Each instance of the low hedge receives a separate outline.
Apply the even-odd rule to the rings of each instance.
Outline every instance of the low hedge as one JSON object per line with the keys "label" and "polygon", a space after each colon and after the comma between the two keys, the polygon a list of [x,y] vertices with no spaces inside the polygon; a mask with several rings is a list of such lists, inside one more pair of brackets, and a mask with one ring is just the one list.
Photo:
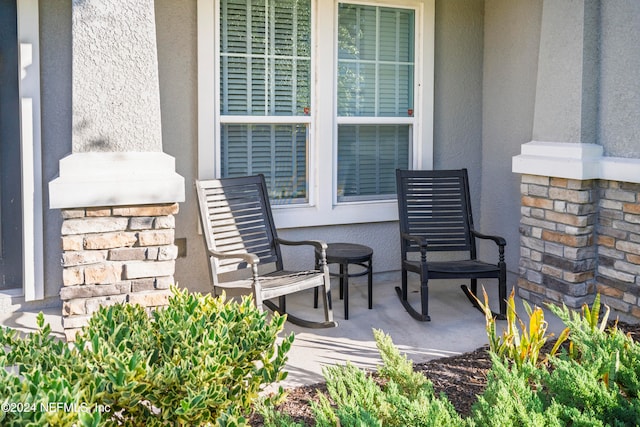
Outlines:
{"label": "low hedge", "polygon": [[282,331],[285,318],[275,314],[268,321],[266,314],[255,309],[250,298],[235,302],[174,289],[168,307],[148,313],[138,305],[116,305],[97,311],[73,344],[67,344],[54,338],[40,313],[38,332],[23,337],[10,328],[0,329],[0,375],[1,426],[99,426],[154,426],[245,425],[253,403],[264,385],[284,379],[286,374],[283,369],[293,338],[292,334],[277,343],[277,336]]}

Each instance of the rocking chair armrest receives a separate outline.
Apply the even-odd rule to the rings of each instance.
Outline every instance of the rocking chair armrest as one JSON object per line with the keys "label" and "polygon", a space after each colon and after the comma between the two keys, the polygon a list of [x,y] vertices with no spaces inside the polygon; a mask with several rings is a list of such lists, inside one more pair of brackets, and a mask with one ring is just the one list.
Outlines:
{"label": "rocking chair armrest", "polygon": [[247,264],[251,265],[255,265],[259,264],[260,260],[258,256],[254,254],[250,253],[244,253],[240,252],[234,253],[223,253],[213,250],[209,249],[208,251],[209,255],[217,258],[226,259],[240,259],[244,260]]}
{"label": "rocking chair armrest", "polygon": [[471,232],[475,237],[482,239],[486,239],[494,241],[497,245],[502,247],[506,246],[506,241],[503,237],[499,236],[487,235],[481,233],[477,231],[472,229]]}
{"label": "rocking chair armrest", "polygon": [[324,241],[316,240],[299,240],[294,241],[283,239],[278,237],[277,242],[283,245],[293,246],[308,245],[313,246],[319,251],[323,250],[326,252],[328,245]]}
{"label": "rocking chair armrest", "polygon": [[294,241],[283,239],[278,236],[277,242],[283,245],[294,246],[300,246],[302,245],[313,246],[320,255],[320,264],[326,268],[327,263],[326,260],[326,254],[328,246],[326,242],[318,240],[306,240]]}
{"label": "rocking chair armrest", "polygon": [[422,249],[426,249],[428,245],[428,242],[426,237],[413,235],[406,233],[401,233],[401,236],[403,239],[411,241],[417,244]]}

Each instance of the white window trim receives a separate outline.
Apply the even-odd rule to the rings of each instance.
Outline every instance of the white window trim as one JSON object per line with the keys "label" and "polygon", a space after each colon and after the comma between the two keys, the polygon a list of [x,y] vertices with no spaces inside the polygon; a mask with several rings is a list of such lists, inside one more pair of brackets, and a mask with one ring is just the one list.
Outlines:
{"label": "white window trim", "polygon": [[23,294],[26,301],[40,300],[44,298],[43,204],[41,126],[40,102],[39,23],[39,0],[17,0],[17,21],[19,49],[19,90],[20,104],[22,196],[23,236]]}
{"label": "white window trim", "polygon": [[[331,69],[331,73],[318,73],[312,66],[311,111],[314,118],[310,125],[311,139],[308,156],[309,203],[302,205],[274,206],[273,212],[277,226],[282,228],[390,221],[397,220],[397,208],[395,199],[379,201],[336,202],[337,150],[337,116],[335,98],[337,53],[335,46],[338,1],[312,0],[312,56],[315,65],[321,57],[323,66]],[[219,147],[219,92],[216,74],[216,59],[219,54],[218,11],[218,0],[197,0],[198,38],[198,168],[197,175],[200,180],[219,176],[220,170]],[[348,2],[368,5],[412,8],[416,10],[416,30],[417,34],[415,58],[416,80],[415,101],[419,108],[415,108],[415,117],[406,120],[414,124],[412,162],[413,169],[431,169],[433,164],[434,42],[435,12],[435,0],[367,1],[354,0]],[[340,123],[346,123],[363,119],[340,117]],[[327,43],[327,28],[331,27],[332,43]],[[387,119],[379,118],[375,123],[382,123]],[[392,118],[394,123],[399,123],[399,118]],[[226,116],[225,121],[235,119]],[[329,150],[326,141],[331,141]]]}

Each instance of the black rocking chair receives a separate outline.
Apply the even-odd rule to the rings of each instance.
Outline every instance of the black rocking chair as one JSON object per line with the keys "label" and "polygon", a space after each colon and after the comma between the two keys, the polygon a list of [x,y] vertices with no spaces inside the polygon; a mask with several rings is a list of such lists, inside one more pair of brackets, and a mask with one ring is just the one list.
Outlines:
{"label": "black rocking chair", "polygon": [[[206,246],[214,294],[223,288],[228,297],[253,293],[255,305],[261,310],[262,304],[282,314],[286,312],[286,295],[306,289],[322,288],[325,322],[304,320],[287,313],[287,320],[300,326],[316,328],[336,326],[329,303],[330,287],[330,278],[326,260],[327,243],[317,241],[289,241],[281,239],[277,236],[263,174],[245,177],[196,181],[200,215]],[[284,271],[280,245],[312,245],[320,255],[317,269],[305,271]],[[279,297],[279,306],[268,300]]]}
{"label": "black rocking chair", "polygon": [[[401,302],[410,315],[420,321],[430,321],[428,309],[429,300],[428,291],[428,280],[433,279],[470,279],[471,290],[465,285],[461,285],[462,289],[474,306],[482,311],[473,295],[477,295],[477,279],[488,278],[498,278],[499,307],[500,312],[493,316],[504,319],[506,312],[506,266],[504,258],[505,239],[498,236],[483,235],[474,229],[471,208],[467,169],[456,170],[420,171],[397,170],[396,174],[401,242],[402,270],[402,288],[395,287]],[[498,262],[493,264],[477,260],[476,238],[493,240],[498,248]],[[407,272],[420,274],[421,311],[415,310],[407,299]],[[468,253],[464,260],[445,261],[427,261],[427,253],[443,251]],[[419,259],[410,259],[408,253],[419,253]]]}

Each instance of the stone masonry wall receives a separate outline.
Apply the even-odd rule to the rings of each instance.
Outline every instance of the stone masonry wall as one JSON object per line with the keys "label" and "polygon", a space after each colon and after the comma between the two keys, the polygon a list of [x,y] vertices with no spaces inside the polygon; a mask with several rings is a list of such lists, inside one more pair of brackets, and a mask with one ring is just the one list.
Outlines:
{"label": "stone masonry wall", "polygon": [[62,210],[63,282],[60,297],[63,302],[63,325],[67,339],[73,339],[79,330],[99,307],[126,302],[151,308],[166,305],[170,294],[169,288],[174,282],[175,261],[178,248],[174,245],[175,215],[178,211],[178,203],[173,204],[106,207]]}
{"label": "stone masonry wall", "polygon": [[596,205],[598,196],[596,181],[591,180],[585,181],[529,175],[523,175],[521,186],[521,249],[518,285],[520,296],[537,304],[550,301],[565,304],[570,307],[579,308],[583,303],[592,301],[595,286],[594,281],[597,256],[595,241],[595,231],[597,215]]}
{"label": "stone masonry wall", "polygon": [[616,311],[627,314],[636,318],[640,317],[640,184],[628,183],[622,183],[614,181],[599,181],[600,191],[598,230],[598,266],[596,275],[597,289],[600,293],[603,301]]}
{"label": "stone masonry wall", "polygon": [[640,319],[640,184],[601,180],[575,180],[529,175],[523,175],[521,186],[521,242],[520,267],[518,283],[520,296],[534,303],[550,302],[563,303],[572,308],[579,308],[585,303],[590,303],[597,292],[601,294],[602,301],[620,314]]}

